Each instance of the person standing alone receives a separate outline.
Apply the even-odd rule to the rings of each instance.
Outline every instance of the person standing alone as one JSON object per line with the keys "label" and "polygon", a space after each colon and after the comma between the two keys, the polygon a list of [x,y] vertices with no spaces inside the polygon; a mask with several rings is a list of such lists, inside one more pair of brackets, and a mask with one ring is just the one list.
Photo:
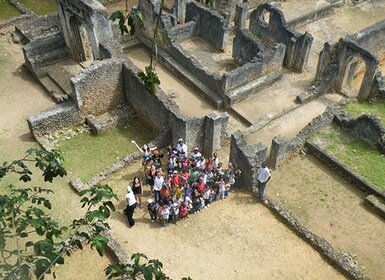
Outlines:
{"label": "person standing alone", "polygon": [[135,196],[130,186],[128,186],[127,189],[127,193],[125,196],[126,200],[128,204],[125,210],[125,213],[127,217],[130,227],[133,227],[135,223],[133,216],[137,203]]}
{"label": "person standing alone", "polygon": [[258,177],[258,181],[259,199],[263,201],[265,188],[267,182],[269,181],[271,176],[270,171],[267,166],[266,162],[263,162],[260,169],[259,168]]}

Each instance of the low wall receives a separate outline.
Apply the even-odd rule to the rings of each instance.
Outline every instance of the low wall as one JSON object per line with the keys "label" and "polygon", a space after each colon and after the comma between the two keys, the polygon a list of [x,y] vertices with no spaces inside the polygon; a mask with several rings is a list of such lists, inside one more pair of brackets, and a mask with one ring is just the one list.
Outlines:
{"label": "low wall", "polygon": [[385,20],[376,23],[354,34],[355,35],[348,36],[352,41],[356,43],[360,46],[379,56],[382,55],[385,49]]}
{"label": "low wall", "polygon": [[379,197],[385,199],[385,191],[382,191],[378,188],[369,182],[361,176],[355,173],[333,156],[314,143],[307,141],[306,143],[306,147],[309,153],[317,158],[323,162],[327,165],[330,166],[339,173],[340,173],[342,177],[346,178],[352,183],[357,186],[365,192],[372,194],[374,194]]}
{"label": "low wall", "polygon": [[[334,12],[334,7],[339,4],[333,3],[332,3],[304,14],[287,22],[287,23],[290,28],[294,28],[300,26],[311,23],[318,20],[326,17],[330,15],[330,14]],[[342,2],[344,1],[340,1],[338,2]]]}
{"label": "low wall", "polygon": [[[314,233],[301,222],[295,215],[291,213],[283,206],[279,203],[275,201],[269,196],[265,195],[265,205],[295,232],[330,262],[335,267],[345,275],[349,279],[366,280],[370,280],[360,269],[356,263],[348,253],[334,249],[330,243]],[[258,191],[254,191],[254,195],[258,195]]]}
{"label": "low wall", "polygon": [[71,97],[77,105],[84,115],[92,114],[97,116],[112,110],[123,101],[124,96],[123,93],[122,60],[114,59],[108,59],[101,61],[94,61],[89,67],[85,69],[79,74],[71,79],[72,87],[73,88]]}
{"label": "low wall", "polygon": [[80,113],[75,103],[70,101],[60,104],[48,109],[32,115],[27,120],[30,130],[36,139],[43,136],[48,135],[56,131],[75,126],[84,122],[85,118]]}
{"label": "low wall", "polygon": [[236,34],[233,41],[233,51],[232,53],[233,57],[238,63],[243,64],[249,62],[254,62],[262,60],[262,55],[264,48],[262,42],[247,29],[237,29]]}
{"label": "low wall", "polygon": [[255,189],[257,186],[257,176],[258,170],[263,161],[265,160],[267,148],[262,143],[254,144],[247,144],[244,135],[241,131],[237,131],[231,135],[230,150],[230,155],[229,162],[235,163],[236,168],[242,170],[240,178],[243,186],[246,186],[251,189]]}

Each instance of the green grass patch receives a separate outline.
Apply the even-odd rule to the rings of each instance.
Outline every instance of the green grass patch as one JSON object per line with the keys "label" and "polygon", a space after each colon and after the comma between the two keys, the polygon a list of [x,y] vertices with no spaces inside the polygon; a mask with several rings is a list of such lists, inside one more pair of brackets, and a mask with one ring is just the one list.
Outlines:
{"label": "green grass patch", "polygon": [[33,11],[37,14],[39,15],[43,15],[51,13],[57,12],[57,8],[55,0],[20,0],[21,5],[22,4]]}
{"label": "green grass patch", "polygon": [[381,102],[376,103],[360,102],[353,102],[355,103],[351,103],[345,107],[345,110],[351,115],[355,117],[358,117],[364,114],[371,114],[375,115],[380,119],[382,126],[384,126],[385,128],[385,103],[379,103]]}
{"label": "green grass patch", "polygon": [[59,148],[63,153],[65,161],[64,166],[74,176],[79,177],[83,182],[87,181],[110,166],[114,163],[122,159],[127,155],[138,150],[130,141],[134,140],[138,143],[147,143],[155,138],[151,131],[137,122],[132,122],[132,125],[120,125],[108,132],[100,136],[96,136],[89,133],[81,133],[68,140],[64,140],[59,143],[61,147]]}
{"label": "green grass patch", "polygon": [[0,21],[2,21],[10,18],[21,14],[14,6],[10,4],[8,0],[0,0]]}
{"label": "green grass patch", "polygon": [[338,129],[337,127],[331,126],[318,131],[313,137],[314,142],[315,141],[353,171],[359,174],[382,190],[385,190],[385,159],[376,148],[357,139]]}

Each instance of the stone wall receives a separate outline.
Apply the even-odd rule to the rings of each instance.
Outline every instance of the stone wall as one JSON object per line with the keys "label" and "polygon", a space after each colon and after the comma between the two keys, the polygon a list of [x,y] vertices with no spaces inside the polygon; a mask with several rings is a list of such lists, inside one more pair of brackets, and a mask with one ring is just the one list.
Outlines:
{"label": "stone wall", "polygon": [[267,148],[261,143],[255,144],[247,144],[244,134],[240,131],[237,131],[231,135],[230,151],[230,155],[229,162],[232,162],[238,168],[242,171],[240,178],[243,186],[247,186],[248,188],[253,189],[257,187],[257,178],[258,170],[263,161],[265,160]]}
{"label": "stone wall", "polygon": [[233,45],[233,51],[232,53],[233,57],[238,63],[243,64],[249,62],[254,62],[262,60],[262,53],[264,49],[262,42],[247,29],[238,29],[234,38]]}
{"label": "stone wall", "polygon": [[67,47],[70,49],[74,60],[79,61],[83,61],[95,59],[101,59],[99,44],[103,42],[113,41],[113,35],[106,8],[99,2],[95,0],[56,0],[57,2],[60,23],[64,36]]}
{"label": "stone wall", "polygon": [[107,112],[113,109],[122,102],[124,97],[123,92],[122,65],[122,60],[110,59],[100,61],[95,61],[92,65],[85,69],[80,74],[70,79],[73,87],[72,98],[84,115],[92,114],[97,116]]}
{"label": "stone wall", "polygon": [[68,101],[30,116],[27,120],[30,130],[35,138],[36,139],[45,135],[48,135],[56,131],[68,128],[75,126],[84,122],[85,118],[81,114],[78,109],[75,103],[71,101]]}
{"label": "stone wall", "polygon": [[250,16],[250,31],[258,37],[272,40],[272,41],[286,45],[286,51],[284,65],[289,68],[300,72],[304,71],[310,51],[313,39],[313,37],[308,33],[301,34],[289,28],[282,12],[274,7],[270,4],[263,4],[253,11]]}
{"label": "stone wall", "polygon": [[[215,139],[223,133],[221,128],[215,130],[215,123],[208,124],[205,120],[205,117],[201,118],[188,117],[183,114],[175,102],[169,97],[158,87],[156,95],[151,95],[146,92],[142,83],[136,75],[140,71],[130,60],[125,60],[123,67],[124,88],[126,99],[129,105],[140,115],[141,119],[156,131],[169,131],[168,143],[177,143],[179,138],[183,138],[189,147],[196,146],[202,147],[204,153],[209,153],[214,148],[209,148],[205,142],[205,137],[212,138],[212,145],[215,145]],[[227,114],[221,114],[221,126],[228,125],[223,119],[229,120]],[[216,133],[205,135],[206,131],[211,131]],[[213,127],[211,130],[207,127],[211,125]]]}
{"label": "stone wall", "polygon": [[187,2],[186,9],[186,23],[196,18],[198,23],[197,26],[197,34],[201,37],[208,42],[218,51],[224,50],[228,39],[229,33],[229,28],[227,27],[227,23],[225,19],[215,11],[211,10],[210,8],[206,7],[195,1]]}
{"label": "stone wall", "polygon": [[368,50],[374,54],[378,56],[382,55],[385,49],[385,19],[372,25],[358,32],[353,35],[349,36],[349,39],[356,43],[360,46]]}
{"label": "stone wall", "polygon": [[280,73],[282,69],[285,51],[285,46],[281,44],[277,44],[277,45],[265,50],[261,55],[263,57],[256,57],[257,61],[252,61],[234,69],[224,74],[222,79],[223,83],[223,89],[224,93],[225,93],[236,88],[253,81],[258,78],[269,73],[275,72]]}

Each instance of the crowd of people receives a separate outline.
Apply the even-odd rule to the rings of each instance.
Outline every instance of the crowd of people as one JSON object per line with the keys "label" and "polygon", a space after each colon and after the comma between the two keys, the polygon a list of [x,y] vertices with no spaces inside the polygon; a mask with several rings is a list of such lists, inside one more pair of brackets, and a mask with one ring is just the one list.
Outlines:
{"label": "crowd of people", "polygon": [[[164,153],[156,147],[150,147],[146,144],[141,147],[132,141],[143,154],[143,181],[138,177],[134,178],[130,186],[127,187],[126,199],[128,204],[125,211],[131,227],[135,224],[133,217],[134,210],[138,203],[140,208],[147,207],[152,222],[159,221],[165,227],[171,223],[175,223],[179,220],[185,221],[189,214],[197,214],[203,209],[210,207],[210,204],[216,201],[225,199],[228,194],[236,188],[241,171],[235,169],[232,163],[228,163],[227,167],[223,166],[215,152],[210,158],[204,157],[201,153],[199,147],[194,147],[188,154],[188,148],[183,139],[179,139],[177,145],[171,145],[167,147]],[[143,206],[142,198],[143,190],[145,184],[153,194],[153,198],[147,200],[147,206]]]}

